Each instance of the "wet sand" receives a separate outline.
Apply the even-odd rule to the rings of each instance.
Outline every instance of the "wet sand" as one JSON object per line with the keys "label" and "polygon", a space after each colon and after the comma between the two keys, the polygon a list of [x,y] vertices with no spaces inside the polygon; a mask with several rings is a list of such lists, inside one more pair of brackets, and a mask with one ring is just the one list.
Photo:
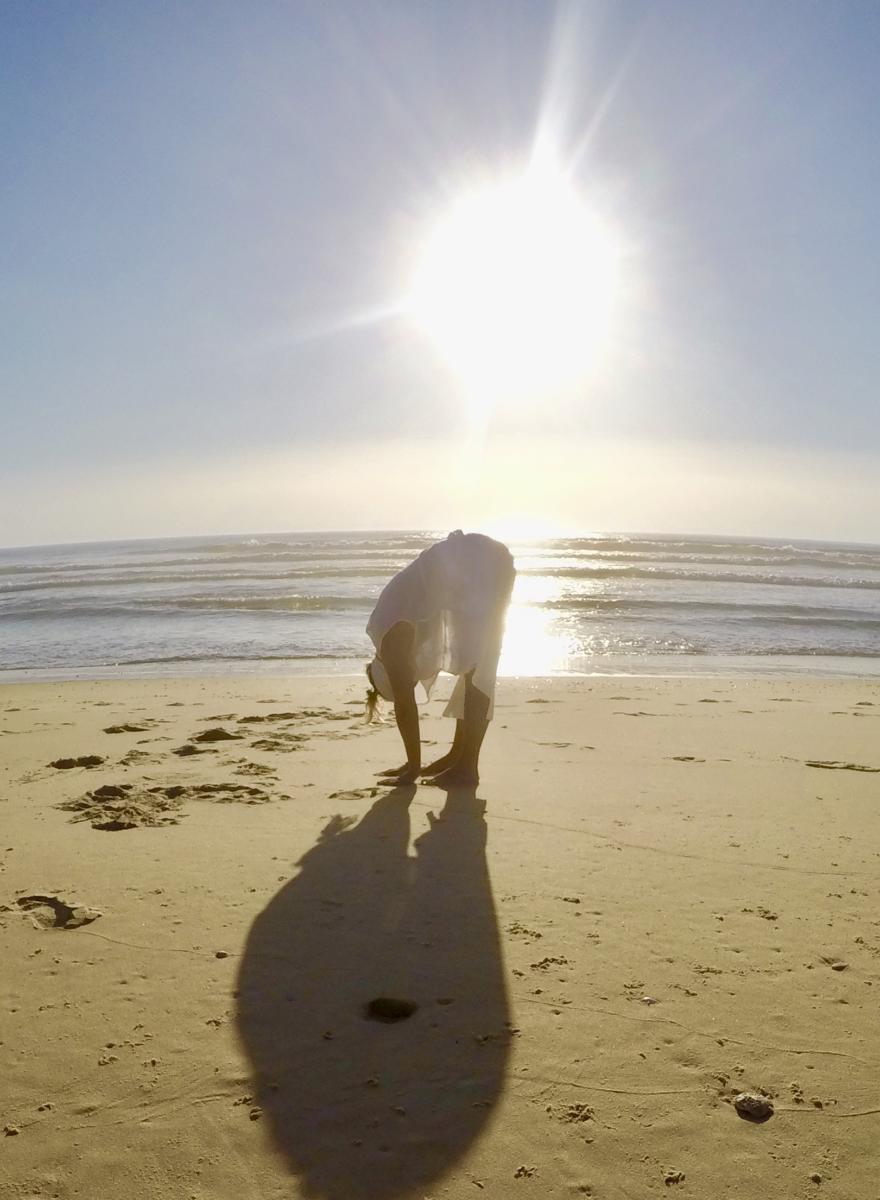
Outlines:
{"label": "wet sand", "polygon": [[[97,1196],[365,1200],[531,1196],[874,1197],[880,1115],[880,685],[856,680],[580,679],[502,681],[477,792],[381,788],[374,772],[401,761],[393,724],[363,726],[360,681],[268,678],[7,685],[0,692],[0,1193],[4,1198]],[[438,699],[425,708],[426,760],[444,747],[451,731]],[[732,1101],[746,1091],[770,1100],[774,1115],[760,1123],[740,1118]]]}

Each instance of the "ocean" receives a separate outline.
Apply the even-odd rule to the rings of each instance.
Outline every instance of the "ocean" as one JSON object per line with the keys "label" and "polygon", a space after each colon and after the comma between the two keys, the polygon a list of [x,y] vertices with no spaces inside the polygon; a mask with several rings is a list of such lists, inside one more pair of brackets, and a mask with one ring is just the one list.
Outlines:
{"label": "ocean", "polygon": [[[277,672],[360,673],[371,652],[363,627],[385,581],[444,532],[286,533],[282,534],[177,538],[0,550],[0,680]],[[880,676],[880,546],[752,539],[618,534],[510,542],[518,570],[500,670],[505,675],[802,672]]]}

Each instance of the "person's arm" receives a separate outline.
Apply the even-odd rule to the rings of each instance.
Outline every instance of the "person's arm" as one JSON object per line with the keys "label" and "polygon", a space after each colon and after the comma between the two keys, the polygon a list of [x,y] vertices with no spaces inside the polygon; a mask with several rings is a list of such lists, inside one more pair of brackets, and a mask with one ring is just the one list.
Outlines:
{"label": "person's arm", "polygon": [[394,695],[394,707],[396,723],[403,742],[407,758],[406,766],[395,781],[399,783],[415,782],[421,768],[421,752],[419,719],[415,696],[414,670],[412,660],[414,629],[411,624],[400,622],[386,634],[381,647],[381,655]]}
{"label": "person's arm", "polygon": [[396,778],[398,783],[414,782],[420,773],[421,765],[419,720],[414,691],[414,684],[402,686],[400,695],[396,684],[394,707],[396,723],[402,739],[407,757],[406,769]]}

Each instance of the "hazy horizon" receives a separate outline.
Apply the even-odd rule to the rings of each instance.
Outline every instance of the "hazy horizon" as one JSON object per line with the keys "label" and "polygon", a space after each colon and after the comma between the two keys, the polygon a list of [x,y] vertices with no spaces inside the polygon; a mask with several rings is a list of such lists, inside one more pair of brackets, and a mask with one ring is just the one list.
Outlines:
{"label": "hazy horizon", "polygon": [[[737,533],[721,530],[698,532],[683,530],[632,529],[628,530],[560,530],[518,536],[514,531],[466,529],[466,532],[487,532],[492,536],[512,543],[519,540],[526,543],[577,540],[629,539],[662,540],[680,538],[687,541],[732,544],[753,542],[784,545],[788,543],[823,546],[835,546],[857,549],[880,549],[880,542],[862,541],[842,541],[785,535],[771,535],[752,532]],[[66,547],[106,546],[142,542],[203,541],[219,539],[240,540],[282,538],[308,536],[344,537],[348,535],[435,535],[442,538],[455,527],[451,525],[414,528],[397,527],[377,528],[365,526],[344,528],[221,530],[212,533],[188,532],[140,537],[0,545],[0,553],[17,551],[62,549]]]}

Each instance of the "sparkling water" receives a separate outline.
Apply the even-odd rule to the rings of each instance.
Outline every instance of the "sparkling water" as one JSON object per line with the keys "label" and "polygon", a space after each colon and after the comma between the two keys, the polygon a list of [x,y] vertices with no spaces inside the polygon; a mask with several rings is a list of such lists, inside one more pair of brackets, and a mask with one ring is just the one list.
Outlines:
{"label": "sparkling water", "polygon": [[[0,550],[0,678],[86,677],[277,671],[358,672],[372,651],[363,628],[383,583],[445,531],[404,533],[307,533],[166,539]],[[880,547],[750,539],[635,535],[596,536],[511,542],[518,573],[507,625],[501,674],[797,671],[880,675]]]}

